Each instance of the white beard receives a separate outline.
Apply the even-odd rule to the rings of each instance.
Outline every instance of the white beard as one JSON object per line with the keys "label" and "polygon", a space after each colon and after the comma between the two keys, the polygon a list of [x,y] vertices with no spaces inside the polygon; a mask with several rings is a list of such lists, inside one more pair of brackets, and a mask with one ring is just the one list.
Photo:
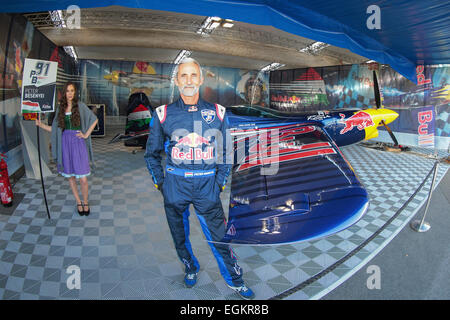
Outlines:
{"label": "white beard", "polygon": [[189,86],[187,85],[186,85],[182,87],[180,91],[184,96],[191,97],[197,94],[199,90],[199,87],[194,85]]}

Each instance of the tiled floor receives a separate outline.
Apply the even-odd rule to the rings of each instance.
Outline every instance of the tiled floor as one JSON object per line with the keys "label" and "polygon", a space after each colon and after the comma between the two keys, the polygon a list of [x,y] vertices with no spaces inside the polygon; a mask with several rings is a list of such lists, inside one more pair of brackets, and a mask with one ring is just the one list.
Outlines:
{"label": "tiled floor", "polygon": [[[216,262],[205,240],[195,214],[191,214],[191,242],[201,265],[197,286],[188,290],[183,285],[184,268],[177,258],[166,221],[160,193],[154,189],[143,159],[143,152],[131,153],[132,148],[124,147],[121,143],[107,145],[115,132],[110,131],[105,138],[93,139],[97,165],[89,179],[91,212],[90,217],[80,217],[75,210],[75,202],[65,179],[55,175],[45,180],[48,202],[52,219],[48,219],[43,200],[40,181],[23,177],[14,187],[14,192],[26,195],[12,215],[0,215],[0,299],[240,299],[221,278]],[[413,193],[433,166],[434,160],[410,153],[390,153],[355,145],[341,148],[368,191],[371,199],[369,211],[358,223],[344,231],[320,240],[288,245],[270,246],[234,246],[246,283],[255,291],[257,299],[281,298],[294,299],[308,299],[320,297],[330,287],[338,283],[386,245],[408,222],[427,198],[429,182],[397,217],[385,225]],[[67,283],[72,274],[66,272],[69,266],[79,266],[81,277],[81,289],[69,289]],[[439,164],[438,181],[447,171],[449,165]],[[229,190],[222,194],[226,208]]]}

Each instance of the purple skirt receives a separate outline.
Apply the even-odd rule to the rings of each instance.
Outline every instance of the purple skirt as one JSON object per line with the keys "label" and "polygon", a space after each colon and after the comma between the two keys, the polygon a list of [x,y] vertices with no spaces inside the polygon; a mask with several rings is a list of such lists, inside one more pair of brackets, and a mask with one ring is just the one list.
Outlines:
{"label": "purple skirt", "polygon": [[78,130],[64,130],[62,134],[62,163],[63,169],[58,172],[65,177],[74,177],[78,178],[90,175],[89,158],[87,148],[84,139],[76,136]]}

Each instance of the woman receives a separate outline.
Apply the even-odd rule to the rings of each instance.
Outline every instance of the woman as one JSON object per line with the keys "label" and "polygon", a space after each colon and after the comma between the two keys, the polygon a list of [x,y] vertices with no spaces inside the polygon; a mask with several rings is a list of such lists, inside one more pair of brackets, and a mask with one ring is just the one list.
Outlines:
{"label": "woman", "polygon": [[[70,186],[77,203],[77,210],[80,215],[89,215],[90,211],[88,200],[88,184],[87,177],[90,173],[90,169],[89,160],[93,161],[93,154],[91,140],[90,136],[98,121],[93,112],[83,102],[78,102],[76,85],[68,81],[63,88],[63,97],[61,98],[59,108],[56,109],[55,117],[51,127],[42,123],[39,117],[36,121],[36,125],[51,133],[52,154],[53,158],[57,160],[57,169],[60,174],[68,178]],[[80,181],[81,190],[83,201],[80,198],[76,181],[77,177]]]}

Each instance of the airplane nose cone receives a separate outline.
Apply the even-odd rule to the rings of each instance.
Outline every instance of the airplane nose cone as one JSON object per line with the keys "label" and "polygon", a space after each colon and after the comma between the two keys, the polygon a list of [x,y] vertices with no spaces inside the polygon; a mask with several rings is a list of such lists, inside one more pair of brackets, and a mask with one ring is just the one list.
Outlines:
{"label": "airplane nose cone", "polygon": [[383,126],[382,121],[388,124],[394,121],[399,115],[395,112],[391,110],[383,108],[378,109],[367,109],[363,111],[368,113],[373,121],[373,125],[365,128],[365,140],[376,138],[379,134],[377,129],[379,126]]}
{"label": "airplane nose cone", "polygon": [[377,121],[376,122],[380,124],[382,119],[383,121],[384,119],[385,124],[388,124],[392,122],[399,116],[396,112],[389,109],[381,108],[383,109],[377,109],[377,115],[375,115]]}
{"label": "airplane nose cone", "polygon": [[370,115],[370,116],[373,122],[376,126],[378,126],[382,125],[381,121],[384,120],[385,123],[388,124],[392,122],[398,117],[398,113],[389,109],[381,108],[377,109],[367,109],[363,111],[367,113]]}

